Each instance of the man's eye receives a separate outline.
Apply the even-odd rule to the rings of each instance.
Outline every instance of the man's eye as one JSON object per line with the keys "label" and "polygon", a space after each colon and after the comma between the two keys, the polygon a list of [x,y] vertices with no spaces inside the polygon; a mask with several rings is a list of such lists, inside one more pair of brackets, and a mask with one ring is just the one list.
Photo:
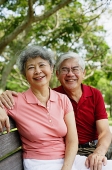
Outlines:
{"label": "man's eye", "polygon": [[78,71],[80,69],[76,68],[73,68],[74,71]]}

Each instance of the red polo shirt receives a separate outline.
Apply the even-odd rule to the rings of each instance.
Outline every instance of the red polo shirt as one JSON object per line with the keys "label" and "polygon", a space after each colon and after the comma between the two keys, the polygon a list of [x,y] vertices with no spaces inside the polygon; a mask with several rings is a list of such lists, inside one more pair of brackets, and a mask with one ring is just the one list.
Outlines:
{"label": "red polo shirt", "polygon": [[[74,110],[76,120],[76,124],[78,133],[79,143],[81,144],[89,142],[93,140],[96,140],[98,136],[97,137],[96,125],[96,121],[102,119],[107,119],[107,115],[103,98],[101,93],[98,89],[88,86],[82,84],[82,92],[83,92],[81,97],[78,103],[75,100],[71,99],[70,99],[72,103]],[[60,86],[56,88],[53,89],[56,91],[61,93],[66,94],[62,86]]]}

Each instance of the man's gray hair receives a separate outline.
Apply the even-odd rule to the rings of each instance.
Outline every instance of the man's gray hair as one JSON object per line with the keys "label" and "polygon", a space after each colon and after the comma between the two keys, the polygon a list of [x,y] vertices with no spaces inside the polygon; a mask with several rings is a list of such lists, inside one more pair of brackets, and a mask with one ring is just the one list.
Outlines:
{"label": "man's gray hair", "polygon": [[65,53],[61,55],[60,56],[56,65],[56,70],[58,71],[59,70],[61,65],[64,60],[68,59],[73,58],[77,60],[79,65],[83,70],[84,72],[85,66],[85,62],[82,57],[80,57],[77,53],[73,52],[69,52]]}
{"label": "man's gray hair", "polygon": [[25,76],[25,70],[26,62],[29,60],[27,59],[41,57],[43,59],[48,61],[51,67],[54,66],[55,62],[55,56],[53,52],[46,49],[40,46],[32,45],[34,46],[29,46],[24,50],[23,50],[19,56],[17,63],[19,69],[21,73]]}

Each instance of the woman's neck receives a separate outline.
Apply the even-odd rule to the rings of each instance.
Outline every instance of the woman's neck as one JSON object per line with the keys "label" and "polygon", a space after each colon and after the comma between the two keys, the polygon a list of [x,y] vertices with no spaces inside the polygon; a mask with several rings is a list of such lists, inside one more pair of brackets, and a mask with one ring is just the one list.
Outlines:
{"label": "woman's neck", "polygon": [[50,96],[50,88],[48,87],[46,88],[37,89],[31,88],[31,89],[33,93],[42,104],[46,107],[47,105],[47,101],[49,100]]}

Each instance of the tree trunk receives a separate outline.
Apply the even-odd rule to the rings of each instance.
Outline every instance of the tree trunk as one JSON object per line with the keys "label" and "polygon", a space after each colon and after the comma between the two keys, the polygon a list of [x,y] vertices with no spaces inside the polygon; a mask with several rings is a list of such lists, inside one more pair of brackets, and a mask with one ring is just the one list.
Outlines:
{"label": "tree trunk", "polygon": [[13,67],[16,62],[17,58],[15,55],[12,60],[10,60],[8,64],[4,65],[4,68],[2,74],[0,85],[0,92],[2,92],[6,89],[6,85],[8,77],[8,76],[10,73]]}

